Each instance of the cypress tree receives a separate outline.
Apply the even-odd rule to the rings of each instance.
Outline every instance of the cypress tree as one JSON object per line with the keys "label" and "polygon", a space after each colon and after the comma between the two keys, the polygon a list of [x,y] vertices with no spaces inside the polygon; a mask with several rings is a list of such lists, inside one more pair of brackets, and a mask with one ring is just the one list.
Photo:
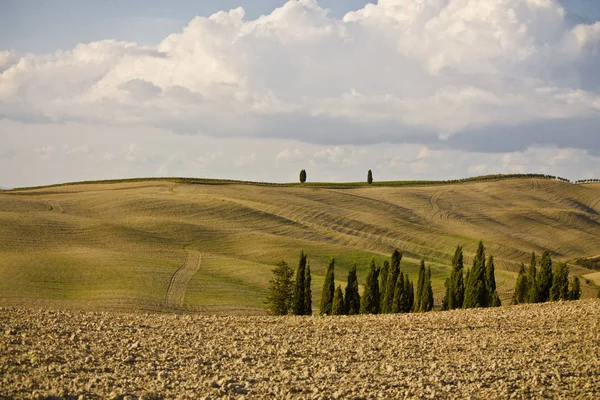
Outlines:
{"label": "cypress tree", "polygon": [[301,183],[305,183],[307,178],[306,170],[302,169],[299,176],[299,179]]}
{"label": "cypress tree", "polygon": [[501,306],[501,302],[496,289],[495,270],[494,260],[492,255],[490,255],[486,267],[486,287],[488,291],[488,297],[487,295],[488,302],[488,306],[493,307],[497,307]]}
{"label": "cypress tree", "polygon": [[379,274],[379,289],[381,302],[380,307],[383,313],[383,308],[385,300],[385,293],[387,286],[387,280],[389,272],[390,266],[389,260],[385,260]]}
{"label": "cypress tree", "polygon": [[382,313],[388,313],[392,312],[392,306],[394,298],[395,292],[395,286],[399,276],[400,272],[400,264],[403,254],[396,248],[392,254],[391,263],[386,284],[387,284],[385,292],[385,295],[381,309],[382,309]]}
{"label": "cypress tree", "polygon": [[406,277],[406,282],[408,282],[408,302],[406,312],[408,313],[414,310],[415,302],[415,295],[413,282],[408,279],[408,274]]}
{"label": "cypress tree", "polygon": [[305,274],[304,307],[304,315],[312,315],[312,301],[311,278],[311,274],[310,265],[308,262],[305,270]]}
{"label": "cypress tree", "polygon": [[511,302],[513,305],[525,303],[527,302],[527,298],[529,286],[526,273],[525,267],[523,263],[521,263],[517,279],[513,296]]}
{"label": "cypress tree", "polygon": [[405,291],[404,276],[403,272],[400,272],[396,283],[391,312],[394,313],[399,313],[403,312],[403,311],[406,306],[406,296],[404,292]]}
{"label": "cypress tree", "polygon": [[579,300],[581,295],[580,281],[578,276],[577,278],[577,276],[573,278],[573,280],[570,293],[570,300]]}
{"label": "cypress tree", "polygon": [[270,281],[269,290],[267,298],[267,303],[269,306],[269,312],[273,315],[286,315],[289,313],[292,303],[293,292],[294,286],[292,280],[293,274],[292,270],[285,261],[281,261],[272,271],[274,275]]}
{"label": "cypress tree", "polygon": [[331,315],[332,309],[333,300],[335,289],[335,278],[334,273],[335,263],[335,259],[331,257],[331,259],[326,270],[325,279],[323,285],[320,304],[320,309],[319,311],[320,315]]}
{"label": "cypress tree", "polygon": [[359,287],[357,277],[357,267],[355,263],[348,273],[346,289],[345,290],[345,310],[347,314],[352,315],[356,315],[360,313],[361,297],[359,293]]}
{"label": "cypress tree", "polygon": [[361,299],[360,308],[360,314],[377,314],[379,306],[378,301],[378,271],[375,265],[375,261],[373,258],[371,262],[364,287],[364,291],[363,295]]}
{"label": "cypress tree", "polygon": [[535,303],[537,296],[536,282],[537,274],[537,267],[536,269],[537,261],[535,253],[536,252],[532,252],[532,254],[529,268],[527,272],[527,280],[528,286],[527,303]]}
{"label": "cypress tree", "polygon": [[367,182],[370,186],[372,184],[373,180],[372,172],[369,168],[367,176]]}
{"label": "cypress tree", "polygon": [[450,288],[450,278],[447,278],[444,284],[445,288],[445,292],[444,296],[442,300],[442,311],[449,310],[449,306]]}
{"label": "cypress tree", "polygon": [[294,291],[292,312],[296,315],[305,315],[305,285],[307,257],[305,253],[301,251],[300,257],[296,274],[296,279]]}
{"label": "cypress tree", "polygon": [[416,298],[416,311],[419,311],[421,308],[421,299],[424,287],[425,277],[426,272],[425,267],[425,263],[423,259],[422,259],[420,264],[417,283]]}
{"label": "cypress tree", "polygon": [[489,295],[491,296],[494,291],[496,291],[495,268],[494,260],[492,255],[488,256],[488,261],[486,267],[486,286],[488,290]]}
{"label": "cypress tree", "polygon": [[344,300],[342,291],[341,286],[338,286],[334,294],[332,306],[332,315],[344,315],[346,314],[344,304]]}
{"label": "cypress tree", "polygon": [[540,263],[540,269],[536,277],[536,302],[545,302],[549,300],[550,296],[550,290],[553,282],[552,263],[551,257],[549,251],[546,250],[542,255]]}
{"label": "cypress tree", "polygon": [[[372,290],[375,294],[374,299],[375,297],[375,308],[376,314],[382,313],[381,312],[381,298],[379,290],[379,281],[380,267],[376,267],[375,272],[375,277],[372,283]],[[374,260],[371,262],[374,263]]]}
{"label": "cypress tree", "polygon": [[427,312],[432,310],[434,301],[433,297],[433,293],[431,283],[431,269],[432,268],[428,267],[425,275],[423,287],[422,296],[420,303],[421,307],[420,306],[420,311]]}
{"label": "cypress tree", "polygon": [[463,274],[464,266],[462,246],[457,246],[452,262],[452,270],[447,290],[448,292],[447,299],[448,305],[448,309],[455,309],[462,308],[464,302],[465,288]]}
{"label": "cypress tree", "polygon": [[467,281],[465,289],[465,294],[463,307],[466,308],[488,307],[488,296],[487,289],[485,285],[485,249],[482,241],[480,241],[476,255],[473,261],[473,265],[470,271],[468,280]]}
{"label": "cypress tree", "polygon": [[552,286],[550,290],[550,301],[566,300],[570,300],[569,279],[569,270],[568,266],[564,263],[558,263],[556,267],[555,271],[553,275],[553,281]]}

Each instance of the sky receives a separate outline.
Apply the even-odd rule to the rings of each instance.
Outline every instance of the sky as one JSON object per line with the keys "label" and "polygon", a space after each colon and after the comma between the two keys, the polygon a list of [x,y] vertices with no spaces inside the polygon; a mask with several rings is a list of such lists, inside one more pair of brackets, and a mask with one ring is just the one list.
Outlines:
{"label": "sky", "polygon": [[0,187],[17,187],[85,180],[135,177],[178,176],[280,182],[297,181],[300,169],[306,169],[309,181],[363,181],[371,168],[375,180],[450,179],[493,173],[545,173],[573,179],[600,178],[600,2],[593,0],[301,0],[177,0],[169,2],[147,0],[82,2],[77,0],[4,0],[0,6]]}

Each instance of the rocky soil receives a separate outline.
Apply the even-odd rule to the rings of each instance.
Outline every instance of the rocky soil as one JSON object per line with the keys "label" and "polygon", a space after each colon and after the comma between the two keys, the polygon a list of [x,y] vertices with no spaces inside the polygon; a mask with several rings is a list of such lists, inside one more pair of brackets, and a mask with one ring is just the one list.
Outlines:
{"label": "rocky soil", "polygon": [[14,309],[0,308],[0,397],[15,398],[242,398],[251,399],[274,398],[559,398],[600,399],[600,300],[583,301],[410,315],[346,317],[220,317],[186,315],[126,314]]}

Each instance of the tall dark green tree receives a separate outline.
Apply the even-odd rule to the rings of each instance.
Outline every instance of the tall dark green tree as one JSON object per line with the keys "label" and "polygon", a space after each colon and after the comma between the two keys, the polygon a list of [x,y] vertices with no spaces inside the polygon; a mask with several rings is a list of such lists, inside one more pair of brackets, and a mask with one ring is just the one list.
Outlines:
{"label": "tall dark green tree", "polygon": [[517,279],[513,296],[511,302],[512,305],[525,303],[529,300],[527,299],[529,287],[528,280],[525,267],[523,263],[521,263]]}
{"label": "tall dark green tree", "polygon": [[308,262],[305,271],[305,275],[304,306],[304,315],[312,315],[312,300],[311,277],[311,272],[310,265]]}
{"label": "tall dark green tree", "polygon": [[536,279],[536,295],[535,302],[547,302],[550,298],[550,291],[553,281],[552,262],[549,250],[543,252],[540,262],[540,269],[537,274]]}
{"label": "tall dark green tree", "polygon": [[420,264],[417,283],[416,296],[416,308],[415,306],[416,311],[420,311],[421,309],[421,300],[424,287],[426,270],[425,267],[425,261],[422,259]]}
{"label": "tall dark green tree", "polygon": [[346,314],[343,294],[342,291],[341,286],[338,286],[335,291],[333,299],[332,308],[332,315],[344,315]]}
{"label": "tall dark green tree", "polygon": [[320,315],[331,315],[332,311],[333,300],[335,289],[335,278],[334,274],[335,264],[335,259],[332,257],[330,261],[326,270],[322,291],[320,305]]}
{"label": "tall dark green tree", "polygon": [[570,296],[569,296],[571,300],[579,300],[581,295],[581,290],[579,277],[575,276],[572,283],[570,292]]}
{"label": "tall dark green tree", "polygon": [[392,304],[391,313],[403,313],[407,305],[407,295],[405,292],[406,288],[404,280],[404,273],[400,272],[398,276],[397,281],[395,287],[395,291]]}
{"label": "tall dark green tree", "polygon": [[294,285],[292,280],[293,274],[292,270],[285,261],[282,261],[272,270],[273,276],[269,283],[269,289],[267,298],[267,302],[270,314],[275,315],[287,315],[290,311],[292,303]]}
{"label": "tall dark green tree", "polygon": [[449,310],[449,309],[450,283],[450,278],[446,278],[444,285],[445,289],[445,293],[442,300],[442,311]]}
{"label": "tall dark green tree", "polygon": [[385,260],[379,272],[379,298],[381,299],[381,303],[380,307],[383,313],[383,305],[385,302],[385,291],[387,288],[387,279],[390,272],[390,262],[387,260]]}
{"label": "tall dark green tree", "polygon": [[305,183],[307,178],[306,170],[302,169],[299,175],[299,179],[301,183]]}
{"label": "tall dark green tree", "polygon": [[550,290],[550,301],[566,300],[570,300],[569,277],[569,267],[564,263],[557,263],[553,276],[553,281],[552,286]]}
{"label": "tall dark green tree", "polygon": [[357,276],[357,267],[355,263],[348,273],[346,289],[345,290],[345,310],[347,314],[352,315],[356,315],[360,313],[361,299],[359,292],[359,286]]}
{"label": "tall dark green tree", "polygon": [[305,291],[306,287],[305,283],[306,273],[307,258],[306,254],[302,251],[300,255],[298,266],[296,273],[296,280],[294,290],[293,303],[292,310],[293,314],[298,315],[305,315]]}
{"label": "tall dark green tree", "polygon": [[528,286],[527,303],[535,303],[537,296],[537,288],[536,284],[537,274],[537,260],[535,252],[532,252],[529,268],[527,272],[527,280]]}
{"label": "tall dark green tree", "polygon": [[395,288],[400,272],[400,264],[402,257],[402,253],[396,248],[392,254],[391,260],[391,264],[389,269],[388,276],[386,284],[386,288],[381,308],[382,313],[388,313],[392,312],[392,306],[395,293]]}
{"label": "tall dark green tree", "polygon": [[493,257],[494,256],[490,255],[487,262],[486,267],[486,271],[485,278],[487,293],[487,302],[489,307],[497,307],[501,306],[501,302],[498,295],[496,287],[495,272],[495,267]]}
{"label": "tall dark green tree", "polygon": [[407,273],[405,280],[408,284],[407,283],[407,288],[406,290],[408,294],[407,299],[407,307],[405,311],[406,312],[408,313],[414,310],[415,302],[415,294],[414,285],[412,281],[408,278],[408,274]]}
{"label": "tall dark green tree", "polygon": [[431,283],[431,267],[428,267],[425,275],[422,293],[421,294],[420,307],[420,311],[425,312],[431,311],[433,309],[434,301],[432,288]]}
{"label": "tall dark green tree", "polygon": [[360,314],[377,314],[379,311],[379,291],[378,274],[378,270],[375,264],[375,260],[372,259],[366,279],[363,295],[361,299]]}
{"label": "tall dark green tree", "polygon": [[486,270],[485,265],[486,258],[485,257],[485,249],[483,242],[479,242],[477,253],[473,261],[473,265],[469,274],[469,278],[466,283],[465,290],[465,295],[463,307],[466,308],[488,307],[488,295],[486,286],[485,271]]}
{"label": "tall dark green tree", "polygon": [[372,184],[373,180],[372,172],[369,168],[367,176],[367,182],[370,186]]}
{"label": "tall dark green tree", "polygon": [[463,307],[465,291],[464,279],[463,275],[464,267],[463,251],[462,246],[457,246],[452,261],[452,271],[447,285],[446,286],[446,300],[448,309],[457,309]]}

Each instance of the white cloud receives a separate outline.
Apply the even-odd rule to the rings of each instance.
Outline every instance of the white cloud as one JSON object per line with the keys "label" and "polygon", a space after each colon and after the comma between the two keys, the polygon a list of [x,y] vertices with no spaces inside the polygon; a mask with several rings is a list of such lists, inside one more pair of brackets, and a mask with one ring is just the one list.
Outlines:
{"label": "white cloud", "polygon": [[419,141],[424,144],[452,138],[463,131],[474,131],[486,136],[487,128],[564,120],[576,125],[581,118],[597,118],[600,110],[600,81],[592,65],[600,64],[600,23],[570,27],[557,0],[423,0],[383,0],[347,14],[342,20],[333,18],[313,0],[292,1],[257,20],[245,20],[242,8],[194,19],[181,32],[170,35],[155,47],[108,40],[78,45],[72,50],[43,55],[0,52],[0,116],[18,120],[82,121],[117,125],[151,125],[183,132],[216,136],[253,137],[261,136],[293,138],[306,142],[336,144]]}
{"label": "white cloud", "polygon": [[54,155],[56,151],[56,147],[49,145],[47,146],[36,147],[33,151],[37,154],[41,156],[40,157],[47,160],[48,159]]}

